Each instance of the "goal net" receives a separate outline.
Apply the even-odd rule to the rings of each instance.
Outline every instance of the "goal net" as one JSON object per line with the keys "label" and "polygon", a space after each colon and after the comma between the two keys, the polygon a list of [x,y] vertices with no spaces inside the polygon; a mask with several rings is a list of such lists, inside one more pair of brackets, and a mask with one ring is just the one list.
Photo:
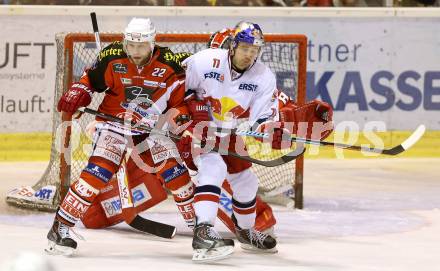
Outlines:
{"label": "goal net", "polygon": [[[63,93],[71,83],[79,80],[85,68],[91,66],[95,60],[98,53],[94,40],[94,35],[90,33],[62,33],[56,35],[57,51],[57,62],[52,125],[52,140],[50,160],[49,164],[43,175],[33,186],[22,187],[12,190],[7,196],[6,201],[10,204],[20,207],[49,211],[55,211],[63,195],[67,190],[71,182],[75,181],[85,166],[91,149],[91,139],[85,132],[87,125],[94,120],[94,116],[85,114],[77,120],[72,121],[63,114],[56,111],[56,104]],[[265,34],[266,45],[263,50],[260,60],[276,74],[278,88],[299,104],[304,104],[306,95],[306,51],[307,41],[304,35],[271,34]],[[303,208],[303,156],[295,160],[274,168],[265,167],[253,164],[252,169],[259,179],[259,193],[262,198],[269,202],[287,205],[293,205],[297,208]],[[158,45],[169,47],[174,53],[183,52],[195,53],[206,48],[210,34],[183,34],[159,33],[156,38]],[[264,144],[251,140],[246,140],[247,148],[254,150],[252,155],[260,159],[269,159],[282,155],[272,150],[264,151]],[[99,35],[104,46],[116,40],[122,40],[122,34],[113,34],[103,33]],[[89,108],[97,109],[102,99],[102,94],[94,94],[93,100]]]}

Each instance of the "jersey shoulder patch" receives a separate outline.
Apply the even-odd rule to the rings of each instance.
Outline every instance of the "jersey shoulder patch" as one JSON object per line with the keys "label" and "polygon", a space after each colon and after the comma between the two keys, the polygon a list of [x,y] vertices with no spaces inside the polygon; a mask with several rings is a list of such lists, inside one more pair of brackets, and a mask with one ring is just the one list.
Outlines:
{"label": "jersey shoulder patch", "polygon": [[108,67],[109,63],[115,60],[120,59],[127,58],[127,56],[123,49],[122,42],[117,41],[110,44],[100,51],[95,62],[91,68],[86,72],[90,80],[92,87],[95,91],[100,92],[104,91],[107,87],[105,84],[105,73]]}
{"label": "jersey shoulder patch", "polygon": [[156,46],[157,50],[159,50],[159,55],[157,59],[160,62],[172,68],[176,74],[183,74],[184,70],[181,65],[181,62],[192,54],[184,52],[180,53],[175,53],[171,51],[168,47],[164,47]]}
{"label": "jersey shoulder patch", "polygon": [[127,56],[123,49],[123,43],[119,41],[115,41],[100,51],[97,61],[100,62],[109,62],[116,59],[123,58],[127,57]]}
{"label": "jersey shoulder patch", "polygon": [[221,63],[227,63],[228,59],[228,57],[227,50],[221,49],[215,49],[210,48],[199,51],[195,54],[194,55],[193,61],[197,66],[202,68],[203,69],[212,67],[213,68],[218,68],[224,64]]}

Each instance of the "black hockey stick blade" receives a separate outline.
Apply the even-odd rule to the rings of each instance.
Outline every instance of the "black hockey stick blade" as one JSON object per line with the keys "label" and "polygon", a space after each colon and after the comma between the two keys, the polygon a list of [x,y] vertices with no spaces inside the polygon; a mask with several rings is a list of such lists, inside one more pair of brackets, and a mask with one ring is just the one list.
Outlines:
{"label": "black hockey stick blade", "polygon": [[[275,159],[266,161],[264,160],[260,160],[253,158],[249,156],[243,156],[238,154],[234,152],[229,151],[225,154],[241,159],[246,160],[252,163],[267,167],[276,167],[284,164],[294,160],[296,159],[304,153],[306,149],[305,149],[303,145],[302,144],[298,146],[297,147],[297,148],[287,154]],[[222,154],[222,151],[217,148],[214,148],[213,150]]]}
{"label": "black hockey stick blade", "polygon": [[132,222],[128,224],[135,229],[145,233],[147,233],[160,237],[164,238],[171,239],[175,236],[176,232],[176,228],[173,226],[159,222],[153,221],[142,217],[138,215],[132,220]]}
{"label": "black hockey stick blade", "polygon": [[306,150],[307,149],[303,146],[297,146],[297,148],[291,152],[283,156],[273,160],[266,161],[262,161],[254,159],[252,160],[257,160],[253,162],[253,163],[265,166],[266,167],[276,167],[294,160],[300,157]]}
{"label": "black hockey stick blade", "polygon": [[421,124],[423,125],[419,125],[417,129],[402,143],[401,144],[390,149],[387,149],[383,150],[382,154],[391,155],[396,155],[401,153],[407,150],[413,146],[413,145],[419,141],[424,134],[426,129],[425,125]]}

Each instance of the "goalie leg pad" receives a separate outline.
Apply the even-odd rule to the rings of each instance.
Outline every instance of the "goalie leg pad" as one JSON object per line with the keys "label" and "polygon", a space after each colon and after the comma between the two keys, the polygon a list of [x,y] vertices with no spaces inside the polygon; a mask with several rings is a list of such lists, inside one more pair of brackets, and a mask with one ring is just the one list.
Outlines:
{"label": "goalie leg pad", "polygon": [[[232,233],[235,233],[235,227],[232,218],[233,211],[232,206],[232,190],[228,182],[224,181],[222,185],[221,197],[220,202],[220,207],[218,211],[218,217],[228,228]],[[256,198],[256,210],[255,229],[261,232],[273,232],[273,227],[276,223],[272,208],[258,196]]]}
{"label": "goalie leg pad", "polygon": [[[119,196],[119,190],[116,177],[115,177],[99,192],[101,192],[81,219],[86,228],[105,228],[120,223],[127,219],[126,214],[122,211]],[[147,173],[141,169],[136,167],[133,167],[129,159],[127,170],[128,186],[133,197],[134,208],[130,208],[134,212],[134,216],[154,206],[163,201],[167,198],[167,194],[163,188],[160,180],[155,175]]]}
{"label": "goalie leg pad", "polygon": [[272,227],[276,224],[276,220],[274,216],[272,208],[258,196],[257,195],[256,202],[256,212],[255,229],[261,232],[271,231]]}
{"label": "goalie leg pad", "polygon": [[119,196],[119,192],[116,178],[112,178],[112,179],[105,187],[100,190],[100,193],[87,211],[83,216],[81,220],[85,227],[95,229],[104,228],[122,222],[123,218],[121,214],[121,206]]}
{"label": "goalie leg pad", "polygon": [[229,230],[233,233],[235,233],[235,227],[234,223],[231,218],[233,214],[232,205],[232,190],[229,183],[225,180],[222,185],[221,190],[221,195],[220,199],[218,212],[217,216]]}

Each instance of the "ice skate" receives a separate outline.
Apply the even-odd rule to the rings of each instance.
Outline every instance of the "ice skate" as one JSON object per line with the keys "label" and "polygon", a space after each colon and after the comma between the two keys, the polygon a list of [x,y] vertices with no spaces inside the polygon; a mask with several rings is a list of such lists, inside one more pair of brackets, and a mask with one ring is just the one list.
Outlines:
{"label": "ice skate", "polygon": [[195,262],[206,262],[219,260],[227,257],[234,252],[234,241],[231,239],[223,239],[215,230],[211,224],[204,224],[197,225],[194,230],[194,236],[192,244],[193,250],[193,256],[192,260]]}
{"label": "ice skate", "polygon": [[235,225],[236,235],[238,240],[241,244],[241,248],[245,250],[264,253],[277,253],[278,251],[276,247],[277,242],[275,238],[268,234],[258,231],[254,228],[246,229],[241,229],[237,224],[236,217],[232,216]]}
{"label": "ice skate", "polygon": [[55,219],[55,220],[50,230],[47,235],[48,241],[48,247],[44,250],[49,254],[54,255],[58,255],[71,256],[75,251],[77,247],[77,242],[70,237],[69,231],[69,227]]}

